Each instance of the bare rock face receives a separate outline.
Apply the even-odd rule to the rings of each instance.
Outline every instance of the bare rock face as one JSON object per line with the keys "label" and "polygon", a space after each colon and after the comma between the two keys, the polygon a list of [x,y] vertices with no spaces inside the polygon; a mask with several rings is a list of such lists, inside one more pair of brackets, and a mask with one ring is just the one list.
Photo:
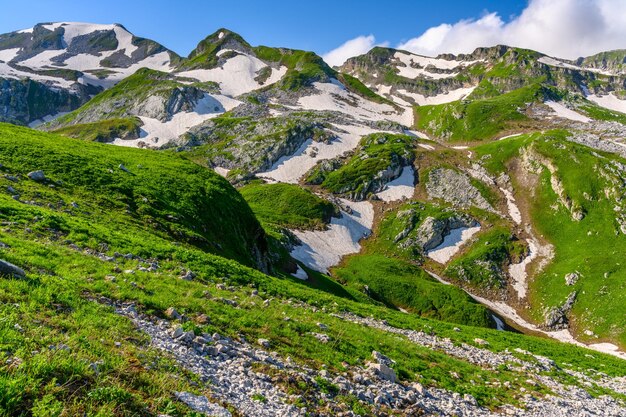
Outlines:
{"label": "bare rock face", "polygon": [[576,299],[577,294],[576,290],[570,294],[566,300],[561,306],[552,308],[546,312],[545,318],[544,327],[548,329],[555,330],[565,329],[568,328],[568,320],[567,315],[573,306]]}
{"label": "bare rock face", "polygon": [[490,203],[484,198],[480,192],[471,182],[468,176],[455,170],[447,168],[436,168],[431,171],[426,186],[427,191],[430,197],[441,199],[456,206],[465,208],[473,206],[490,211],[495,211]]}
{"label": "bare rock face", "polygon": [[[458,214],[448,218],[438,219],[431,217],[427,217],[415,231],[415,235],[403,241],[400,245],[401,248],[415,247],[419,252],[426,252],[439,246],[450,232],[452,230],[464,227],[474,227],[478,225],[477,221],[466,215]],[[407,226],[396,236],[395,241],[399,242],[407,237],[415,227],[416,219],[414,214],[407,218]],[[408,214],[403,215],[408,216]]]}
{"label": "bare rock face", "polygon": [[577,272],[572,272],[574,273],[569,273],[565,275],[565,279],[566,285],[570,286],[575,285],[579,278],[580,278],[580,274]]}

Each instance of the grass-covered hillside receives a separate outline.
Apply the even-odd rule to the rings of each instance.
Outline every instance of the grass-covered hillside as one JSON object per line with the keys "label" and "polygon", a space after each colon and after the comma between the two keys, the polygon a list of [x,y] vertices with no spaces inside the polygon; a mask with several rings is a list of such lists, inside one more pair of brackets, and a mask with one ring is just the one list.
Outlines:
{"label": "grass-covered hillside", "polygon": [[505,94],[497,95],[493,97],[473,99],[471,95],[465,100],[439,105],[420,106],[415,108],[415,115],[416,127],[435,137],[450,141],[480,141],[490,139],[505,130],[523,128],[531,123],[524,111],[528,105],[543,101],[546,96],[546,89],[540,84],[533,84]]}
{"label": "grass-covered hillside", "polygon": [[[479,405],[494,409],[508,403],[519,404],[522,391],[540,398],[550,391],[543,382],[532,382],[523,368],[482,364],[471,357],[446,353],[465,343],[484,352],[504,352],[514,346],[550,358],[563,369],[586,373],[595,382],[600,370],[608,376],[626,376],[624,361],[553,341],[430,320],[397,311],[337,289],[318,289],[315,282],[304,282],[292,277],[272,277],[244,265],[255,265],[262,250],[263,234],[246,203],[225,180],[173,154],[111,147],[5,125],[0,127],[0,148],[3,191],[0,195],[0,258],[26,271],[0,277],[0,414],[44,416],[82,415],[105,416],[197,416],[175,393],[185,392],[213,398],[236,415],[242,405],[214,395],[228,385],[214,386],[172,357],[173,351],[161,351],[127,318],[109,304],[126,302],[126,312],[135,310],[149,318],[146,323],[167,319],[163,333],[169,335],[179,326],[193,336],[220,334],[232,341],[270,350],[279,358],[289,357],[292,364],[326,371],[308,379],[253,356],[241,363],[254,381],[260,374],[295,407],[330,416],[350,411],[363,415],[391,414],[389,407],[355,397],[327,377],[365,366],[374,349],[394,359],[393,367],[401,383],[418,382],[428,389],[444,389],[473,396]],[[439,348],[414,342],[407,337],[347,320],[345,313],[382,320],[399,329],[418,329],[439,340]],[[555,380],[583,386],[581,382],[557,367],[549,372]],[[253,389],[243,390],[246,404],[258,404],[268,399]],[[589,390],[594,397],[604,394],[619,395],[592,382]],[[538,360],[521,351],[511,355],[539,365]],[[215,335],[214,349],[222,349],[227,340]],[[43,170],[44,176],[30,175],[34,170]],[[220,369],[231,369],[227,362],[220,362]],[[330,339],[320,342],[320,332]],[[196,358],[190,349],[187,358]],[[403,278],[410,286],[410,275]]]}
{"label": "grass-covered hillside", "polygon": [[[57,237],[80,247],[106,247],[111,239],[118,240],[122,246],[119,250],[149,257],[151,250],[142,249],[146,242],[140,237],[146,229],[164,239],[180,242],[251,265],[261,265],[265,243],[261,227],[242,197],[221,177],[176,155],[120,148],[104,145],[87,143],[9,125],[1,125],[0,150],[6,201],[12,203],[4,209],[16,215],[24,225],[32,221],[32,216],[39,218],[30,226],[34,233],[53,231]],[[29,179],[27,173],[42,170],[46,180],[37,182]],[[47,213],[35,214],[39,207],[56,209]]]}
{"label": "grass-covered hillside", "polygon": [[[622,278],[626,272],[619,256],[626,248],[626,219],[624,215],[624,187],[626,183],[626,161],[614,155],[599,153],[565,139],[570,133],[562,131],[552,131],[545,134],[526,135],[478,147],[476,151],[490,172],[497,174],[517,166],[513,181],[520,205],[528,208],[533,226],[541,237],[554,247],[554,257],[531,282],[529,300],[531,306],[530,313],[537,321],[544,322],[546,311],[559,306],[575,291],[576,297],[570,314],[570,326],[582,340],[590,342],[606,339],[618,341],[623,347],[626,343],[625,322],[623,310],[626,295]],[[569,274],[576,274],[579,278],[569,285],[564,277]]]}
{"label": "grass-covered hillside", "polygon": [[116,138],[127,139],[138,138],[140,134],[140,128],[142,124],[141,120],[135,117],[110,119],[89,123],[71,125],[54,130],[54,133],[69,137],[91,141],[104,142],[108,142]]}
{"label": "grass-covered hillside", "polygon": [[333,204],[307,190],[296,185],[279,183],[273,184],[252,183],[238,189],[259,220],[272,226],[307,230],[323,228],[329,223],[331,218],[337,211]]}

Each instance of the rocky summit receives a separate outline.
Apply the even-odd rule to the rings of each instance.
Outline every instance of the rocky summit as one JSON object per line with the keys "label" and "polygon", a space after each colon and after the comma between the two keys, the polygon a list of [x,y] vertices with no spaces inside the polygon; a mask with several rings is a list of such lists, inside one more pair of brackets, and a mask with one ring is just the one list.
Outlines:
{"label": "rocky summit", "polygon": [[427,56],[379,46],[333,67],[314,52],[253,44],[224,27],[202,39],[188,56],[181,56],[157,42],[136,36],[122,25],[56,22],[0,35],[0,416],[616,416],[626,416],[626,122],[626,51],[616,50],[571,60],[506,45],[480,47],[469,53]]}

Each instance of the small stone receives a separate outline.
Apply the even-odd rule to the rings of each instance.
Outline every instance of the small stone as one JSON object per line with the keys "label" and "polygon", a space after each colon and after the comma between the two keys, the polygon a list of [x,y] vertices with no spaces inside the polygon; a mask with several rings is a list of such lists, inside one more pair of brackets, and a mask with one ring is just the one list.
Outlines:
{"label": "small stone", "polygon": [[176,339],[180,338],[185,332],[184,332],[183,328],[179,326],[175,329],[173,334],[172,335],[173,338]]}
{"label": "small stone", "polygon": [[181,318],[181,316],[174,307],[169,307],[164,313],[167,318],[177,320]]}
{"label": "small stone", "polygon": [[258,339],[257,343],[263,347],[268,348],[270,347],[270,342],[269,340],[260,338],[261,339]]}
{"label": "small stone", "polygon": [[572,272],[574,273],[569,273],[565,275],[565,279],[566,285],[571,286],[575,284],[577,284],[576,283],[580,277],[580,274],[577,272]]}
{"label": "small stone", "polygon": [[475,338],[474,340],[474,344],[475,343],[482,346],[488,346],[489,344],[490,343],[484,340],[479,338]]}
{"label": "small stone", "polygon": [[181,274],[179,278],[183,280],[190,281],[194,279],[195,278],[195,274],[191,271],[186,271],[182,274]]}
{"label": "small stone", "polygon": [[396,376],[395,371],[386,365],[382,363],[370,363],[368,369],[368,370],[376,375],[381,379],[395,383],[396,381]]}
{"label": "small stone", "polygon": [[41,170],[36,170],[38,171],[33,171],[27,174],[28,178],[34,181],[38,182],[42,182],[46,180],[46,177],[43,171]]}
{"label": "small stone", "polygon": [[22,278],[26,275],[24,270],[4,260],[0,260],[0,276],[10,276],[18,278]]}
{"label": "small stone", "polygon": [[203,325],[209,323],[209,317],[205,314],[201,314],[196,317],[196,322],[201,325]]}

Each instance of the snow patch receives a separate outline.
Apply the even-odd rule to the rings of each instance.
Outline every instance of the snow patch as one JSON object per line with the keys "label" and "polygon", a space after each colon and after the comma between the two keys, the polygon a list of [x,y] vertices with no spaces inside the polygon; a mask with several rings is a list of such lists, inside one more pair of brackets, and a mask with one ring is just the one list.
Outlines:
{"label": "snow patch", "polygon": [[622,100],[617,97],[612,93],[602,96],[592,95],[587,95],[586,98],[602,107],[619,112],[626,113],[626,100]]}
{"label": "snow patch", "polygon": [[386,202],[408,199],[412,197],[414,192],[414,182],[415,174],[412,166],[407,166],[403,168],[400,176],[387,184],[386,189],[376,194],[380,199]]}
{"label": "snow patch", "polygon": [[308,280],[308,275],[304,269],[299,265],[297,266],[297,270],[296,272],[291,274],[292,276],[301,280]]}
{"label": "snow patch", "polygon": [[461,88],[433,96],[425,96],[421,94],[413,93],[403,89],[397,90],[397,93],[413,99],[417,105],[423,106],[426,105],[436,105],[448,103],[463,99],[473,92],[475,86],[473,87]]}
{"label": "snow patch", "polygon": [[509,215],[513,220],[516,224],[521,224],[522,220],[521,213],[518,206],[516,204],[515,199],[511,191],[504,188],[500,188],[506,198]]}
{"label": "snow patch", "polygon": [[213,167],[213,170],[218,174],[223,177],[227,177],[227,176],[230,171],[231,170],[226,168],[220,167]]}
{"label": "snow patch", "polygon": [[[473,299],[487,307],[501,316],[515,323],[519,326],[532,331],[544,334],[559,341],[584,347],[625,359],[626,359],[626,352],[619,351],[618,347],[609,343],[602,343],[586,345],[576,340],[568,330],[550,331],[546,331],[533,324],[529,323],[521,317],[513,307],[501,301],[492,301],[482,297],[478,296],[466,291]],[[442,283],[448,285],[452,284],[436,274],[426,270],[428,274]]]}
{"label": "snow patch", "polygon": [[479,61],[458,61],[441,59],[406,53],[399,51],[395,53],[394,57],[401,62],[405,66],[397,66],[400,76],[412,79],[419,77],[425,77],[435,79],[451,78],[457,75],[458,73],[449,72],[441,73],[429,71],[428,67],[434,67],[438,69],[450,71],[457,68],[471,65]]}
{"label": "snow patch", "polygon": [[360,141],[362,136],[376,132],[376,131],[368,127],[347,125],[336,125],[337,130],[333,132],[338,137],[329,143],[321,142],[323,143],[315,142],[311,139],[307,140],[293,155],[281,157],[267,172],[257,174],[257,176],[271,179],[279,182],[296,183],[312,168],[320,161],[324,159],[332,159],[356,148]]}
{"label": "snow patch", "polygon": [[526,267],[535,259],[536,259],[539,253],[539,244],[533,237],[527,241],[529,246],[529,253],[522,261],[516,264],[511,264],[509,267],[509,274],[513,280],[513,287],[516,291],[519,299],[522,299],[526,297],[528,288]]}
{"label": "snow patch", "polygon": [[350,115],[360,120],[378,121],[383,120],[388,120],[395,121],[404,125],[409,126],[413,125],[413,113],[412,109],[405,109],[401,113],[395,108],[388,104],[380,104],[366,100],[359,96],[351,93],[339,82],[333,79],[330,83],[323,83],[317,82],[313,84],[318,93],[302,97],[298,100],[298,107],[308,110],[331,111],[335,111]]}
{"label": "snow patch", "polygon": [[515,133],[513,134],[509,134],[511,135],[504,136],[498,139],[499,140],[504,140],[510,138],[517,137],[522,135],[525,133]]}
{"label": "snow patch", "polygon": [[434,150],[436,149],[432,146],[427,144],[422,143],[418,143],[418,146],[424,149],[429,150]]}
{"label": "snow patch", "polygon": [[437,247],[427,252],[426,255],[437,262],[443,264],[447,263],[461,248],[470,238],[480,230],[480,226],[474,227],[463,227],[450,230],[449,234],[445,236],[443,242]]}
{"label": "snow patch", "polygon": [[369,202],[351,202],[347,200],[341,200],[343,204],[351,208],[352,214],[342,210],[340,218],[332,218],[328,229],[323,231],[292,231],[303,244],[295,247],[291,252],[291,256],[313,269],[327,274],[329,268],[338,264],[345,255],[359,252],[361,248],[358,241],[370,234],[374,216],[373,205]]}
{"label": "snow patch", "polygon": [[0,61],[10,62],[14,57],[15,58],[20,50],[20,48],[12,48],[14,49],[10,49],[0,50]]}
{"label": "snow patch", "polygon": [[152,144],[157,146],[161,146],[171,141],[176,139],[191,128],[209,119],[217,116],[239,105],[239,101],[224,96],[204,94],[206,95],[199,101],[192,112],[180,112],[173,115],[171,119],[165,122],[156,119],[140,116],[143,123],[141,136],[139,139],[125,140],[117,138],[112,142],[115,145],[134,147],[138,147],[142,144]]}
{"label": "snow patch", "polygon": [[551,101],[546,101],[545,104],[551,108],[557,115],[557,116],[571,120],[580,122],[587,123],[591,121],[591,119],[579,113],[568,108],[562,104],[557,102]]}
{"label": "snow patch", "polygon": [[[259,71],[264,68],[269,67],[264,62],[253,56],[238,52],[237,55],[227,60],[221,67],[210,69],[201,69],[182,72],[177,75],[181,76],[194,78],[203,82],[211,81],[219,83],[222,94],[234,97],[255,90],[267,85],[270,85],[280,80],[287,73],[287,69],[284,65],[277,69],[272,68],[272,73],[266,82],[262,84],[255,80]],[[230,51],[225,49],[219,52],[224,53]]]}

